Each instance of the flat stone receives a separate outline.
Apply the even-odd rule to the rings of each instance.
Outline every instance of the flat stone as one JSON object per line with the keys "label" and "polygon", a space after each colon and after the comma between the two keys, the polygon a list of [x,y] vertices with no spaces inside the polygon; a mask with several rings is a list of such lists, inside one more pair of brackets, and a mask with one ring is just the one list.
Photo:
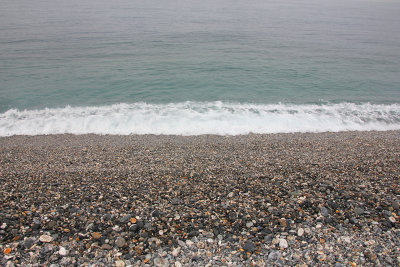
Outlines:
{"label": "flat stone", "polygon": [[116,245],[120,248],[124,246],[126,242],[124,238],[120,237],[118,237],[115,242]]}
{"label": "flat stone", "polygon": [[275,262],[276,261],[279,259],[280,259],[281,255],[282,254],[278,251],[274,250],[270,252],[268,256],[268,260],[271,261]]}
{"label": "flat stone", "polygon": [[55,221],[51,221],[47,224],[48,228],[52,228],[56,226],[57,224],[57,222]]}
{"label": "flat stone", "polygon": [[364,214],[364,212],[365,212],[363,208],[360,207],[356,207],[354,210],[355,214],[359,216]]}
{"label": "flat stone", "polygon": [[97,240],[98,239],[100,239],[102,235],[100,235],[102,234],[98,232],[94,232],[93,234],[92,232],[92,237]]}
{"label": "flat stone", "polygon": [[248,252],[252,252],[256,250],[256,248],[253,242],[249,240],[247,240],[244,245],[243,248],[244,250]]}
{"label": "flat stone", "polygon": [[42,235],[39,237],[39,241],[45,243],[47,243],[52,242],[53,238],[51,236],[47,235]]}
{"label": "flat stone", "polygon": [[103,244],[101,247],[102,249],[107,250],[111,250],[112,248],[112,246],[108,244]]}
{"label": "flat stone", "polygon": [[169,265],[168,260],[158,257],[153,260],[155,261],[153,261],[155,266],[160,267],[168,267]]}
{"label": "flat stone", "polygon": [[322,216],[327,217],[329,216],[329,210],[327,208],[323,207],[320,209],[320,211]]}
{"label": "flat stone", "polygon": [[132,216],[129,214],[127,215],[126,215],[120,218],[119,221],[121,223],[125,223],[129,222],[129,221]]}

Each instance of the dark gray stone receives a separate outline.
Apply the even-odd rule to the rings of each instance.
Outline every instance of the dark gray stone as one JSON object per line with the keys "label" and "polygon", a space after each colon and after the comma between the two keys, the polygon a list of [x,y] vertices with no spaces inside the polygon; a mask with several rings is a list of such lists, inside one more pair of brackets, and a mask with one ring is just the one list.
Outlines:
{"label": "dark gray stone", "polygon": [[30,249],[33,245],[34,244],[34,240],[32,238],[28,238],[26,239],[25,239],[23,244],[26,249]]}
{"label": "dark gray stone", "polygon": [[244,250],[248,252],[252,252],[256,250],[256,248],[253,242],[249,240],[247,241],[246,241],[243,247]]}
{"label": "dark gray stone", "polygon": [[329,216],[329,210],[327,208],[323,207],[322,207],[320,211],[322,216],[327,217]]}
{"label": "dark gray stone", "polygon": [[362,207],[356,207],[354,210],[355,214],[359,216],[364,214],[365,211],[364,210]]}
{"label": "dark gray stone", "polygon": [[131,217],[131,215],[129,214],[127,215],[126,215],[120,218],[119,221],[121,223],[125,223],[129,222],[129,221]]}

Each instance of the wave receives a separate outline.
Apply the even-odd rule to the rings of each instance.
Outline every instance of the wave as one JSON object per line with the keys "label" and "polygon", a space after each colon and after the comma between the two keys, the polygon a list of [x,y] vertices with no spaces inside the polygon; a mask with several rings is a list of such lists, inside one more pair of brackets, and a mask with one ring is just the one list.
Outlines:
{"label": "wave", "polygon": [[49,108],[38,110],[22,110],[12,109],[0,114],[0,136],[58,134],[68,133],[75,134],[116,134],[121,135],[138,134],[199,135],[203,134],[234,135],[253,133],[272,133],[345,131],[400,130],[400,104],[383,105],[367,103],[359,104],[352,103],[295,105],[291,104],[248,104],[217,102],[189,102],[162,104],[137,103],[129,104],[124,103],[105,106]]}

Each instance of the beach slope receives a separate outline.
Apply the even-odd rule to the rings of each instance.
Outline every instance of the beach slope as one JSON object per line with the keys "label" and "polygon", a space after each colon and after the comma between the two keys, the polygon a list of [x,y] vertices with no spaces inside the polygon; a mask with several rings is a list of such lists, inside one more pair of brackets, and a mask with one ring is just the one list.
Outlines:
{"label": "beach slope", "polygon": [[361,132],[286,134],[230,136],[166,136],[144,135],[117,136],[80,135],[18,136],[0,138],[0,265],[59,264],[54,266],[68,266],[89,263],[98,266],[154,265],[159,266],[230,266],[301,265],[389,265],[396,266],[400,264],[400,229],[399,224],[400,178],[400,131]]}

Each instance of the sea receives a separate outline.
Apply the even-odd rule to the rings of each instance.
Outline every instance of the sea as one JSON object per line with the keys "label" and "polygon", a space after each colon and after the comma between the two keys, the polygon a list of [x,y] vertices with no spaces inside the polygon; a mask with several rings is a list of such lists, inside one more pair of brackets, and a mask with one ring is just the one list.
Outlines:
{"label": "sea", "polygon": [[234,135],[254,133],[292,133],[296,132],[383,131],[400,129],[400,1],[394,0],[113,0],[0,0],[0,136],[58,134],[148,134],[199,135],[203,134]]}

